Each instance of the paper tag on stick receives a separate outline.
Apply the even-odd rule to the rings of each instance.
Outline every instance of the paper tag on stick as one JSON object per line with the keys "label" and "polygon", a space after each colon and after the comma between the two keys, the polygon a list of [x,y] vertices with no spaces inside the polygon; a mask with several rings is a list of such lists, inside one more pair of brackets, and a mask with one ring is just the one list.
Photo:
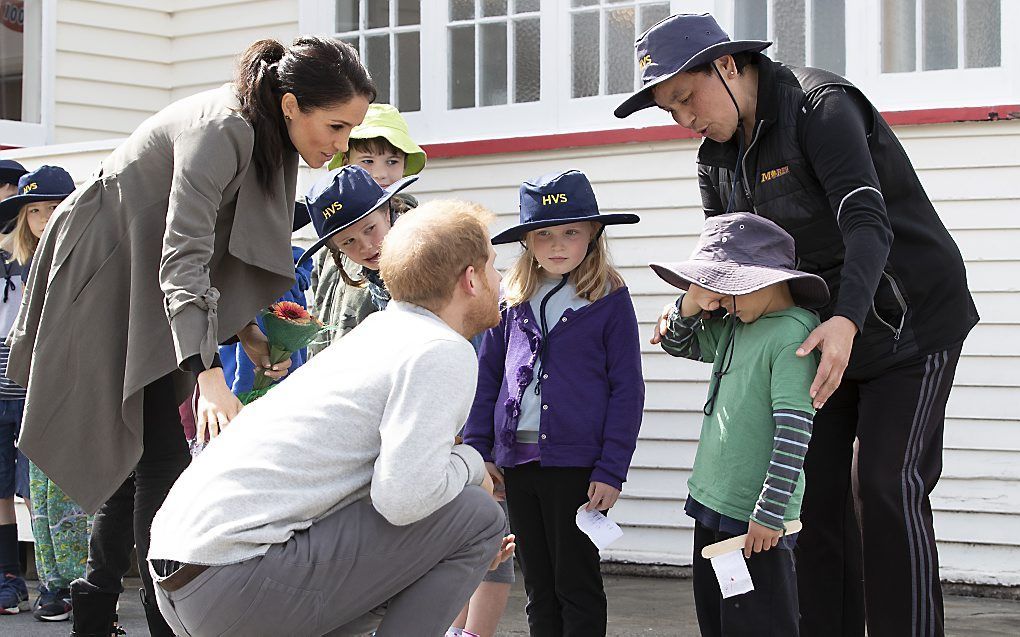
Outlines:
{"label": "paper tag on stick", "polygon": [[599,550],[603,550],[624,535],[622,529],[614,522],[598,511],[586,511],[583,504],[578,510],[576,516],[576,526],[587,535]]}
{"label": "paper tag on stick", "polygon": [[710,561],[718,580],[723,599],[753,591],[755,589],[741,549],[725,553],[712,557]]}

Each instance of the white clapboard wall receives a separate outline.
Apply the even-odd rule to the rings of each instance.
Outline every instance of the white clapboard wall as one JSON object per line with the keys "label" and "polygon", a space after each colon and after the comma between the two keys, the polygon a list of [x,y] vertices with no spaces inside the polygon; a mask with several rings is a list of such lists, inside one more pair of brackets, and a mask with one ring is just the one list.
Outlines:
{"label": "white clapboard wall", "polygon": [[[983,318],[967,341],[949,406],[945,437],[945,474],[933,497],[944,578],[968,582],[1020,584],[1020,248],[1020,153],[1020,121],[902,127],[897,130],[929,193],[967,260],[970,283]],[[686,483],[695,453],[706,389],[707,366],[669,357],[646,342],[659,309],[676,296],[646,266],[650,260],[684,260],[692,249],[703,220],[695,171],[696,141],[620,145],[562,151],[432,160],[411,192],[423,200],[450,196],[478,201],[499,214],[493,230],[511,226],[517,215],[517,187],[523,179],[573,167],[588,173],[604,212],[635,212],[642,216],[641,224],[609,228],[611,250],[631,289],[641,324],[647,397],[641,437],[624,495],[612,516],[626,528],[625,538],[605,554],[606,559],[684,565],[691,563],[692,523],[683,513]],[[513,246],[501,249],[500,265],[504,267],[517,252]]]}
{"label": "white clapboard wall", "polygon": [[[943,577],[952,581],[1020,585],[1020,217],[1016,213],[1020,200],[1020,121],[901,127],[897,129],[932,199],[963,251],[982,320],[967,341],[948,408],[943,477],[933,497]],[[574,167],[585,171],[593,181],[603,212],[632,211],[643,216],[640,225],[610,227],[611,250],[631,289],[646,339],[657,311],[675,294],[646,268],[648,260],[682,260],[692,250],[702,219],[694,165],[696,141],[616,145],[581,149],[431,160],[420,181],[409,191],[422,199],[453,197],[478,201],[499,214],[492,229],[504,229],[516,220],[518,186],[522,179]],[[693,526],[683,513],[687,477],[694,458],[706,388],[707,366],[669,357],[645,343],[643,360],[648,392],[641,438],[624,494],[612,516],[626,527],[625,537],[604,556],[610,560],[689,565]],[[4,152],[33,168],[44,163],[64,165],[81,182],[113,146],[98,142]],[[507,265],[515,253],[513,247],[501,249],[500,267]],[[307,187],[318,174],[304,169],[300,186]]]}
{"label": "white clapboard wall", "polygon": [[254,40],[273,37],[287,44],[297,35],[297,0],[262,0],[249,2],[216,0],[127,0],[120,2],[73,0],[59,0],[56,4],[55,70],[54,87],[55,102],[53,143],[60,144],[124,137],[136,128],[139,123],[174,100],[230,81],[236,55]]}

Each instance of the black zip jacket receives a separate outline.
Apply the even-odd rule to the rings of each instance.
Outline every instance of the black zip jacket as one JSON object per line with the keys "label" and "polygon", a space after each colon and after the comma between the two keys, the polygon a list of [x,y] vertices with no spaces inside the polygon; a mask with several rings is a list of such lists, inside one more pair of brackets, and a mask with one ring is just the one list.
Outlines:
{"label": "black zip jacket", "polygon": [[[743,158],[741,176],[734,197],[733,211],[750,211],[775,221],[795,238],[798,269],[824,277],[833,299],[820,313],[823,320],[837,314],[851,320],[859,327],[847,375],[869,375],[907,358],[934,352],[962,342],[979,317],[967,286],[965,267],[960,251],[929,200],[905,152],[888,124],[860,91],[844,78],[820,69],[788,67],[758,55],[758,89],[755,127]],[[706,138],[698,151],[699,179],[706,216],[725,213],[737,160],[737,137],[723,144]]]}

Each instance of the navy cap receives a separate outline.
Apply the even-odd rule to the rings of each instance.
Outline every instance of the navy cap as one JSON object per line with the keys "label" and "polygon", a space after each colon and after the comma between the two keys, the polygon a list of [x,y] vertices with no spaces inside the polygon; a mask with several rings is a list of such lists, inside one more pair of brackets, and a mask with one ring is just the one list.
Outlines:
{"label": "navy cap", "polygon": [[319,239],[299,258],[299,264],[321,249],[331,237],[364,218],[385,203],[393,196],[417,180],[419,175],[407,176],[395,182],[385,189],[378,185],[366,170],[358,166],[348,165],[330,172],[312,186],[306,198],[308,214]]}
{"label": "navy cap", "polygon": [[28,172],[19,162],[12,160],[0,160],[0,184],[17,184],[20,177]]}
{"label": "navy cap", "polygon": [[642,87],[615,109],[614,114],[619,118],[624,118],[638,111],[655,105],[652,95],[652,87],[682,72],[713,61],[723,56],[745,51],[760,52],[770,46],[773,42],[754,40],[731,40],[727,34],[710,14],[677,14],[669,17],[655,24],[639,37],[635,43],[636,56],[641,72]]}
{"label": "navy cap", "polygon": [[544,175],[534,180],[523,183],[520,189],[520,223],[495,236],[491,241],[495,245],[522,240],[528,232],[540,228],[579,222],[590,221],[605,225],[638,223],[640,219],[637,215],[620,213],[614,214],[600,214],[594,192],[585,174],[577,170],[571,170],[564,172]]}
{"label": "navy cap", "polygon": [[44,165],[33,171],[20,176],[18,183],[18,193],[0,202],[0,227],[4,227],[17,216],[22,207],[34,201],[59,201],[70,195],[75,189],[75,184],[69,173],[61,167]]}

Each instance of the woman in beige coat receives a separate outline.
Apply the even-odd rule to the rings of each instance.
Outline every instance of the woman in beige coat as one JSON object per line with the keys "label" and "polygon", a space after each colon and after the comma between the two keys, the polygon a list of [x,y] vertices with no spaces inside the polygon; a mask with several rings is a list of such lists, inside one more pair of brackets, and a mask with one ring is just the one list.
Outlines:
{"label": "woman in beige coat", "polygon": [[[291,241],[298,155],[314,169],[346,149],[350,130],[362,121],[376,89],[352,47],[334,40],[302,37],[288,48],[273,40],[256,41],[240,58],[235,82],[176,102],[143,123],[55,212],[36,254],[22,307],[12,335],[9,376],[29,390],[20,447],[55,482],[88,512],[97,511],[85,578],[73,582],[74,635],[108,635],[134,544],[143,580],[147,618],[152,635],[172,635],[156,608],[145,560],[152,517],[189,459],[177,407],[199,385],[198,421],[215,433],[241,409],[217,365],[217,345],[237,337],[253,360],[268,364],[268,346],[251,319],[294,283]],[[266,368],[267,375],[279,377],[287,370]]]}

